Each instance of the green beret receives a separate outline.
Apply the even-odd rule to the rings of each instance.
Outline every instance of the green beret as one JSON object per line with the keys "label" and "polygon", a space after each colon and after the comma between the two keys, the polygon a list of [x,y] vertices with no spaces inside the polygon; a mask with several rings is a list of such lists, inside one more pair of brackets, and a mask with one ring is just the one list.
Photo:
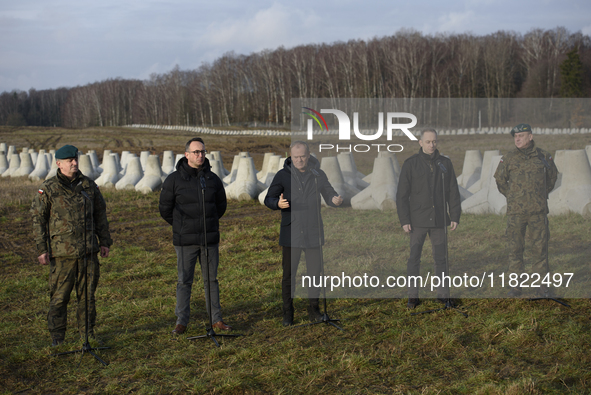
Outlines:
{"label": "green beret", "polygon": [[64,159],[73,158],[77,157],[78,151],[78,150],[75,146],[69,145],[64,145],[64,146],[57,150],[55,154],[55,159]]}
{"label": "green beret", "polygon": [[516,134],[514,133],[527,132],[532,133],[532,129],[530,125],[529,124],[521,123],[513,128],[511,131],[511,135],[513,136]]}

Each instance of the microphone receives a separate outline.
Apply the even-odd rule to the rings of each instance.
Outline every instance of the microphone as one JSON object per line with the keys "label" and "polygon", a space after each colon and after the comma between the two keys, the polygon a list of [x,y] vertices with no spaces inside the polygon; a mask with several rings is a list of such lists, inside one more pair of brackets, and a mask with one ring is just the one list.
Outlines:
{"label": "microphone", "polygon": [[311,173],[316,177],[319,177],[320,175],[320,174],[316,169],[312,168],[310,168]]}
{"label": "microphone", "polygon": [[202,190],[205,190],[206,188],[205,178],[202,175],[200,178],[201,186]]}
{"label": "microphone", "polygon": [[82,181],[81,181],[76,185],[75,189],[75,193],[79,193],[83,195],[83,197],[89,200],[91,200],[90,199],[89,195],[85,192],[83,188]]}
{"label": "microphone", "polygon": [[441,169],[443,173],[447,173],[447,169],[445,167],[442,163],[443,162],[439,161],[437,163],[440,168]]}
{"label": "microphone", "polygon": [[550,169],[550,167],[548,163],[545,158],[539,150],[538,152],[538,156],[539,158],[543,163],[546,168],[546,169]]}

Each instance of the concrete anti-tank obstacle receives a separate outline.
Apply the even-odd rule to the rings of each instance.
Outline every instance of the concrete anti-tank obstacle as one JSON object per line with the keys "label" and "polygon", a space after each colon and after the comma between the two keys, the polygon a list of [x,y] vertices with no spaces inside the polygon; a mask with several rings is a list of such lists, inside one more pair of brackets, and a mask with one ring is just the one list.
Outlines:
{"label": "concrete anti-tank obstacle", "polygon": [[226,191],[228,198],[238,200],[247,200],[256,198],[267,186],[258,181],[256,177],[256,169],[254,165],[254,159],[251,157],[241,157],[234,182],[228,185]]}
{"label": "concrete anti-tank obstacle", "polygon": [[479,150],[466,150],[465,157],[463,165],[462,174],[456,178],[459,185],[467,189],[469,189],[471,185],[478,181],[480,177],[483,162],[481,154]]}
{"label": "concrete anti-tank obstacle", "polygon": [[35,169],[32,163],[30,154],[27,152],[22,152],[19,154],[20,160],[20,165],[18,169],[11,174],[11,178],[27,176]]}
{"label": "concrete anti-tank obstacle", "polygon": [[110,154],[103,158],[103,171],[99,177],[95,180],[96,184],[100,187],[114,187],[119,179],[119,172],[117,160],[117,154]]}
{"label": "concrete anti-tank obstacle", "polygon": [[274,177],[278,170],[278,166],[281,156],[279,155],[273,155],[269,157],[268,162],[266,168],[265,174],[263,176],[260,171],[257,176],[260,179],[258,180],[267,186],[267,188],[271,184]]}
{"label": "concrete anti-tank obstacle", "polygon": [[483,179],[482,188],[473,195],[462,201],[461,206],[463,212],[475,214],[484,214],[488,213],[501,214],[505,214],[507,206],[505,196],[499,192],[494,177],[494,175],[502,157],[501,155],[491,157],[490,169],[485,179]]}
{"label": "concrete anti-tank obstacle", "polygon": [[6,155],[5,151],[0,151],[0,175],[2,175],[7,169],[8,171],[9,164]]}
{"label": "concrete anti-tank obstacle", "polygon": [[142,168],[143,171],[145,172],[147,164],[148,157],[150,156],[150,152],[148,151],[141,151],[140,156],[140,161]]}
{"label": "concrete anti-tank obstacle", "polygon": [[[401,168],[395,153],[391,152],[388,152],[383,151],[379,152],[377,157],[387,157],[391,159],[395,174],[396,181],[397,179],[398,181],[401,169]],[[364,181],[369,184],[371,181],[372,177],[372,173],[371,173],[361,179]]]}
{"label": "concrete anti-tank obstacle", "polygon": [[29,174],[28,178],[33,181],[38,181],[44,179],[48,174],[50,169],[48,161],[44,153],[39,153],[35,167],[35,169]]}
{"label": "concrete anti-tank obstacle", "polygon": [[211,171],[215,174],[221,179],[222,179],[222,183],[223,183],[225,187],[226,185],[223,181],[223,171],[221,162],[212,158],[209,161],[211,167]]}
{"label": "concrete anti-tank obstacle", "polygon": [[586,153],[590,164],[591,166],[591,145],[587,145],[585,148]]}
{"label": "concrete anti-tank obstacle", "polygon": [[162,185],[162,177],[163,175],[161,170],[160,163],[158,155],[150,155],[146,162],[146,168],[144,172],[144,175],[140,181],[135,185],[135,190],[147,194],[160,189]]}
{"label": "concrete anti-tank obstacle", "polygon": [[163,152],[162,163],[161,169],[163,174],[167,176],[175,170],[175,156],[172,150],[167,150]]}
{"label": "concrete anti-tank obstacle", "polygon": [[[208,159],[212,160],[211,159],[219,161],[221,164],[222,169],[223,171],[223,175],[224,177],[227,176],[230,172],[226,169],[225,168],[223,163],[222,156],[220,151],[213,151],[210,153],[206,155],[208,155]],[[218,175],[220,178],[224,178],[223,177]]]}
{"label": "concrete anti-tank obstacle", "polygon": [[370,185],[351,199],[351,205],[354,209],[363,210],[394,210],[396,207],[396,198],[398,179],[391,158],[387,156],[379,156],[374,159],[374,164],[371,181]]}
{"label": "concrete anti-tank obstacle", "polygon": [[483,179],[483,175],[487,175],[490,174],[490,170],[492,157],[501,155],[499,150],[489,150],[484,152],[484,155],[482,161],[482,166],[479,179],[466,189],[473,194],[479,191],[482,187],[482,185],[488,181],[486,176]]}
{"label": "concrete anti-tank obstacle", "polygon": [[239,154],[234,156],[232,167],[228,175],[222,179],[224,182],[229,185],[233,183],[236,179],[239,167],[241,157],[250,157],[249,153],[247,152],[240,152]]}
{"label": "concrete anti-tank obstacle", "polygon": [[31,161],[34,168],[36,167],[36,162],[38,157],[38,153],[33,150],[29,150],[29,153],[31,157]]}
{"label": "concrete anti-tank obstacle", "polygon": [[45,179],[49,179],[55,176],[56,176],[57,172],[58,169],[56,160],[55,159],[55,152],[54,152],[50,154],[52,158],[51,162],[51,166],[50,170],[47,175]]}
{"label": "concrete anti-tank obstacle", "polygon": [[13,173],[17,171],[20,166],[20,157],[18,153],[14,153],[10,155],[9,167],[2,175],[2,177],[10,177]]}
{"label": "concrete anti-tank obstacle", "polygon": [[[277,165],[275,169],[276,172],[279,172],[279,170],[283,169],[286,158],[282,157],[279,155],[276,156],[279,157]],[[268,192],[268,187],[265,189],[259,194],[258,199],[261,205],[264,205],[264,200]],[[269,187],[272,182],[272,178],[270,182],[269,183]]]}
{"label": "concrete anti-tank obstacle", "polygon": [[556,152],[557,161],[556,166],[561,173],[560,182],[550,194],[548,203],[550,214],[555,215],[565,214],[569,212],[574,212],[583,215],[587,215],[591,214],[591,167],[587,156],[585,150],[565,150],[560,153]]}
{"label": "concrete anti-tank obstacle", "polygon": [[87,152],[87,156],[88,154],[95,176],[96,174],[95,179],[99,177],[102,172],[102,168],[99,167],[100,163],[97,155],[95,150],[90,150]]}
{"label": "concrete anti-tank obstacle", "polygon": [[173,171],[175,171],[178,163],[181,159],[185,157],[185,155],[183,154],[176,154],[175,158],[174,169]]}
{"label": "concrete anti-tank obstacle", "polygon": [[264,154],[262,167],[260,171],[257,174],[257,179],[261,180],[262,177],[266,176],[266,175],[268,171],[269,160],[274,154],[275,153],[268,152]]}
{"label": "concrete anti-tank obstacle", "polygon": [[336,156],[343,176],[346,183],[360,190],[366,188],[370,183],[363,181],[364,175],[358,171],[354,161],[353,155],[349,152],[344,153],[340,153]]}
{"label": "concrete anti-tank obstacle", "polygon": [[96,172],[92,164],[91,156],[87,154],[80,154],[78,160],[78,165],[79,169],[84,175],[93,180],[96,180],[101,175],[97,172]]}
{"label": "concrete anti-tank obstacle", "polygon": [[8,151],[8,147],[6,143],[0,143],[0,152],[3,152],[6,156],[6,154]]}
{"label": "concrete anti-tank obstacle", "polygon": [[139,181],[142,179],[144,175],[141,167],[140,158],[133,154],[130,154],[127,159],[126,171],[124,176],[114,185],[117,190],[129,189],[127,190],[134,190]]}
{"label": "concrete anti-tank obstacle", "polygon": [[[337,157],[323,157],[321,161],[320,167],[326,174],[330,183],[338,194],[343,198],[343,203],[350,206],[351,198],[361,191],[357,188],[352,186],[346,182],[341,171]],[[326,204],[323,197],[322,199],[323,204]]]}

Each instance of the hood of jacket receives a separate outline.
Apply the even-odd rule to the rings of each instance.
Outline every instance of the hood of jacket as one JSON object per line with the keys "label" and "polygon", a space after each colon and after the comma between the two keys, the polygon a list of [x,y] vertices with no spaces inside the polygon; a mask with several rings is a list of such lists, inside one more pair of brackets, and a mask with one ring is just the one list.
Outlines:
{"label": "hood of jacket", "polygon": [[[186,157],[182,157],[178,162],[176,166],[177,171],[179,171],[181,175],[185,180],[191,177],[194,168],[190,167],[188,163],[188,159]],[[211,167],[209,160],[205,158],[202,167],[197,171],[205,173],[209,171]]]}

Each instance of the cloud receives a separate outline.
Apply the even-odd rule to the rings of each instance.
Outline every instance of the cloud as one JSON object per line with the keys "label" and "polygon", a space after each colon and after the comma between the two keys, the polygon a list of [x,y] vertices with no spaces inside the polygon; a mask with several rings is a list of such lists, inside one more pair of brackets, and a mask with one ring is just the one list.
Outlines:
{"label": "cloud", "polygon": [[205,49],[222,48],[226,51],[236,48],[242,48],[241,52],[247,51],[258,51],[269,48],[275,48],[282,45],[288,47],[313,40],[314,32],[320,28],[321,20],[312,10],[304,12],[278,3],[275,3],[269,7],[260,10],[250,17],[233,18],[209,24],[201,37],[195,41],[194,49]]}
{"label": "cloud", "polygon": [[588,25],[584,27],[581,30],[582,34],[587,35],[591,35],[591,25]]}
{"label": "cloud", "polygon": [[438,18],[439,25],[437,30],[441,32],[447,32],[452,33],[463,32],[467,30],[466,27],[471,25],[473,22],[475,14],[473,10],[469,10],[462,12],[450,12]]}

